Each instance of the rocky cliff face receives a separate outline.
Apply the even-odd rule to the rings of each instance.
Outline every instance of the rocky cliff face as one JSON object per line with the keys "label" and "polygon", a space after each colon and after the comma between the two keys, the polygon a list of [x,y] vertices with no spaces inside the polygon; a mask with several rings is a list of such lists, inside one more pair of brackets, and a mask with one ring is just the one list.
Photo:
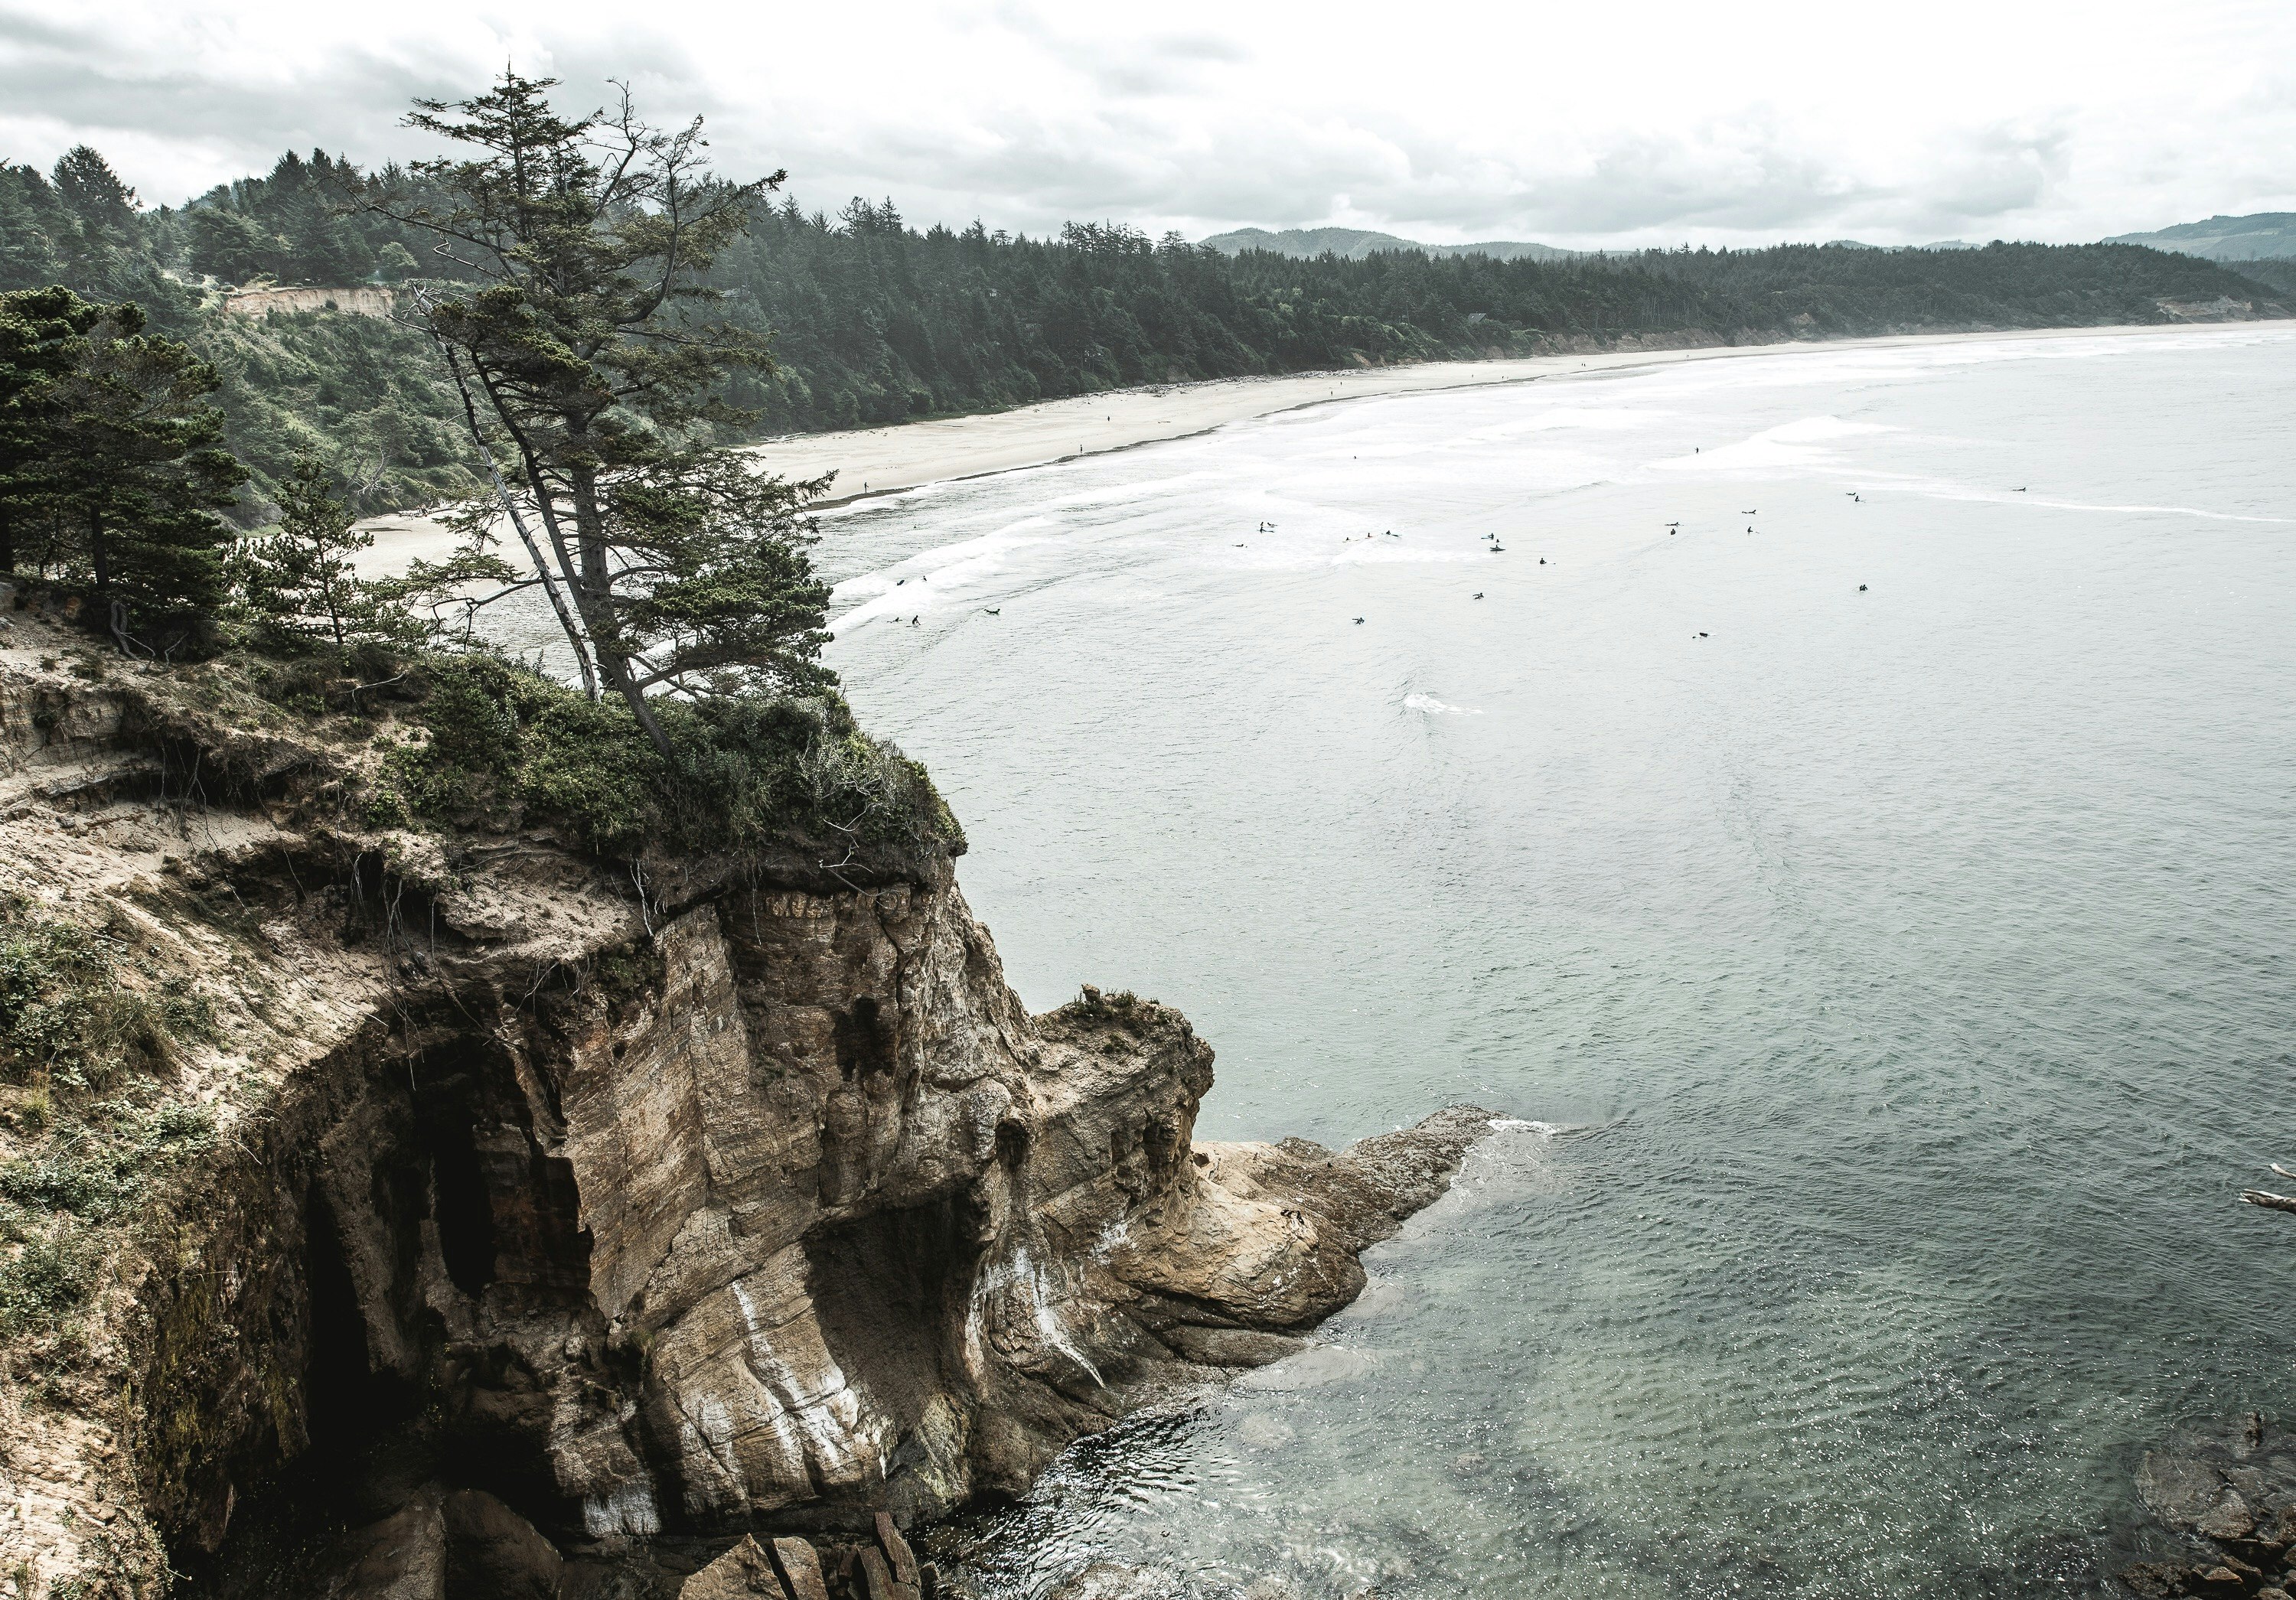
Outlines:
{"label": "rocky cliff face", "polygon": [[[864,862],[587,859],[545,832],[480,838],[358,829],[332,804],[360,757],[293,723],[187,691],[182,673],[93,661],[24,617],[0,642],[0,873],[20,906],[95,931],[123,952],[122,981],[195,995],[215,1022],[205,1041],[173,1048],[148,1093],[209,1117],[214,1138],[149,1190],[111,1235],[106,1270],[87,1308],[20,1331],[9,1356],[0,1568],[154,1593],[160,1552],[229,1586],[233,1539],[280,1485],[394,1440],[395,1472],[501,1496],[562,1546],[598,1547],[665,1533],[852,1528],[880,1508],[909,1523],[984,1494],[1018,1494],[1058,1449],[1170,1385],[1278,1357],[1361,1286],[1355,1253],[1439,1192],[1481,1115],[1458,1112],[1344,1158],[1301,1145],[1195,1147],[1191,1136],[1213,1054],[1171,1008],[1096,991],[1042,1017],[1018,1004],[943,855]],[[48,1159],[19,1084],[0,1135],[0,1166]]]}
{"label": "rocky cliff face", "polygon": [[226,308],[235,315],[259,317],[274,310],[287,312],[333,311],[380,318],[390,317],[395,307],[395,291],[386,287],[364,285],[338,288],[296,286],[266,286],[228,291],[222,296]]}

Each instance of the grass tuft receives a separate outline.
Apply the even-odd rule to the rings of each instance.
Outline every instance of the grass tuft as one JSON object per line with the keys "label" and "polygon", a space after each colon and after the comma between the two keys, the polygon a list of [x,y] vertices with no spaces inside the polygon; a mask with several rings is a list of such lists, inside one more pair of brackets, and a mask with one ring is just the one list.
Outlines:
{"label": "grass tuft", "polygon": [[[39,916],[19,901],[0,902],[0,1079],[14,1083],[43,1079],[69,1089],[103,1089],[129,1072],[159,1069],[168,1063],[168,1016],[162,1005],[119,981],[119,943],[103,934],[73,923]],[[198,1003],[184,997],[184,1005],[195,1011]]]}

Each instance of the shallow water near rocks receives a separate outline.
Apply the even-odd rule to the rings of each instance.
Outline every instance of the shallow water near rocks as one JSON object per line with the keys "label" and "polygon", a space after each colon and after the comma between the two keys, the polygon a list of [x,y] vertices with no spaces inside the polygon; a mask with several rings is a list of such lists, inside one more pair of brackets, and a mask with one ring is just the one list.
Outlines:
{"label": "shallow water near rocks", "polygon": [[1518,1118],[1473,1157],[1455,1194],[1372,1256],[1372,1290],[1326,1330],[1332,1349],[1074,1448],[1025,1502],[950,1534],[986,1596],[1040,1596],[1096,1561],[1156,1570],[1131,1591],[1324,1596],[2086,1594],[2141,1541],[2132,1477],[2144,1448],[2193,1418],[2296,1408],[2284,1333],[2296,1228],[2234,1202],[2296,1139],[2289,1022],[2296,929],[2296,333],[2285,325],[1783,353],[1314,408],[1187,440],[864,504],[825,519],[823,562],[840,583],[833,661],[865,721],[928,763],[974,841],[962,874],[1025,999],[1042,1009],[1091,981],[1181,1005],[1220,1054],[1199,1136],[1355,1138],[1468,1099]]}

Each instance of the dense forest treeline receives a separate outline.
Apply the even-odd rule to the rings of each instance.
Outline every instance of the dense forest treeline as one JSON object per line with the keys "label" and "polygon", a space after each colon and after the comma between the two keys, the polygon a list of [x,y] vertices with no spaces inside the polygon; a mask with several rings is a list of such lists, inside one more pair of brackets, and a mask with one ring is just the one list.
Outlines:
{"label": "dense forest treeline", "polygon": [[[726,398],[754,412],[759,434],[876,425],[1131,385],[1691,337],[1740,342],[1964,328],[2023,328],[2169,321],[2161,302],[2254,301],[2277,291],[2218,264],[2138,246],[2003,244],[1956,251],[1890,251],[1829,246],[1660,251],[1548,262],[1384,253],[1357,260],[1221,252],[1112,225],[1070,226],[1056,239],[907,225],[891,202],[853,201],[834,217],[761,196],[746,234],[720,253],[709,278],[724,294],[712,314],[774,339],[776,371],[734,375]],[[323,152],[283,156],[269,175],[225,185],[181,207],[143,208],[95,151],[79,148],[48,172],[0,165],[0,290],[60,283],[102,300],[133,300],[217,368],[230,446],[252,472],[246,514],[263,516],[294,460],[315,455],[330,461],[366,511],[422,503],[472,489],[466,439],[426,338],[391,321],[320,311],[243,316],[226,311],[217,288],[265,281],[340,287],[442,274],[422,236],[386,214],[421,201],[420,180],[395,165],[372,173]]]}
{"label": "dense forest treeline", "polygon": [[2234,269],[2245,277],[2284,296],[2296,294],[2296,258],[2260,258],[2240,261]]}

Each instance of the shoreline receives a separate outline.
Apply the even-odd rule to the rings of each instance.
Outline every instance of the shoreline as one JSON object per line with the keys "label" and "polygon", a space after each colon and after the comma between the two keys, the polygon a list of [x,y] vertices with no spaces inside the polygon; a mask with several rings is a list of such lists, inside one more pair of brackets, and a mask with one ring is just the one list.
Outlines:
{"label": "shoreline", "polygon": [[[944,483],[1034,468],[1205,433],[1224,425],[1342,401],[1496,386],[1689,362],[2010,339],[2040,340],[2185,333],[2200,329],[2281,325],[2296,319],[2260,318],[2225,323],[2185,323],[1888,335],[1855,339],[1642,349],[1475,361],[1445,361],[1154,385],[1037,402],[1004,410],[838,432],[780,436],[742,447],[773,471],[795,480],[836,473],[831,493],[813,505],[828,510]],[[401,513],[366,519],[360,526],[378,537],[357,564],[369,576],[399,572],[414,558],[444,556],[453,538],[430,517]]]}

